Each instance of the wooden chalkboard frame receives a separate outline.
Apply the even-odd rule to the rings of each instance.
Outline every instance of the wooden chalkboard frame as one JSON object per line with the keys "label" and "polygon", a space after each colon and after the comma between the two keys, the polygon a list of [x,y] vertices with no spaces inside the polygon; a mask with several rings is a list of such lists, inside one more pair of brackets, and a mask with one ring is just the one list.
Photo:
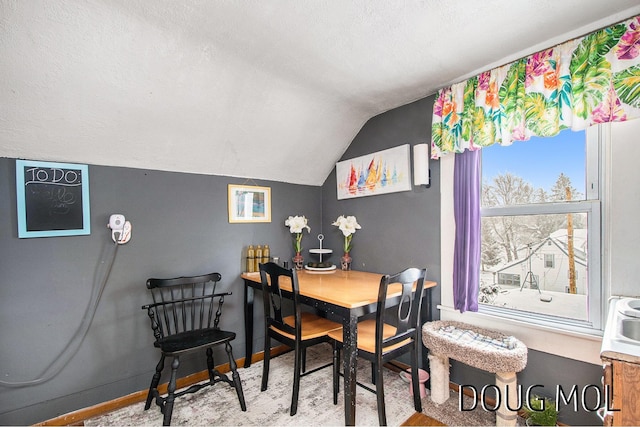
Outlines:
{"label": "wooden chalkboard frame", "polygon": [[[89,173],[87,165],[53,162],[22,160],[16,160],[16,186],[17,194],[18,238],[25,238],[67,236],[90,235]],[[75,221],[79,223],[72,225],[65,224],[44,229],[33,230],[28,227],[27,214],[36,214],[35,209],[27,200],[30,195],[26,186],[31,184],[58,185],[62,188],[74,187],[76,192],[79,185],[82,200],[80,206],[76,205],[69,207],[77,212],[81,209],[81,221]],[[34,180],[25,182],[25,175],[29,176],[31,173]],[[34,171],[38,172],[37,177]]]}

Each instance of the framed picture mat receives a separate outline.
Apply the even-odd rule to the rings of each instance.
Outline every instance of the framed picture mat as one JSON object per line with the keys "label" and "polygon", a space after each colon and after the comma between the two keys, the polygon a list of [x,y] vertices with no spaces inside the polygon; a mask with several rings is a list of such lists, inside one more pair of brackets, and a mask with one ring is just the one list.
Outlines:
{"label": "framed picture mat", "polygon": [[228,217],[229,223],[266,223],[271,222],[271,187],[228,184]]}

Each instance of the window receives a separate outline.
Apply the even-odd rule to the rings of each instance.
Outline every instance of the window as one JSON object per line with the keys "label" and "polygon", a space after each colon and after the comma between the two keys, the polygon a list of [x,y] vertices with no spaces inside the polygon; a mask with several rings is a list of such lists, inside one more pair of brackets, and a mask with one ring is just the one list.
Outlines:
{"label": "window", "polygon": [[512,285],[519,286],[520,284],[520,275],[518,274],[500,273],[498,273],[498,284],[501,285]]}
{"label": "window", "polygon": [[482,149],[482,197],[481,222],[482,246],[479,302],[481,311],[507,317],[526,318],[529,322],[551,324],[568,329],[601,328],[600,229],[600,205],[599,136],[598,127],[593,127],[584,132],[563,131],[555,137],[516,142],[510,146],[493,145]]}
{"label": "window", "polygon": [[544,264],[545,268],[554,268],[554,254],[550,253],[552,254],[544,254]]}

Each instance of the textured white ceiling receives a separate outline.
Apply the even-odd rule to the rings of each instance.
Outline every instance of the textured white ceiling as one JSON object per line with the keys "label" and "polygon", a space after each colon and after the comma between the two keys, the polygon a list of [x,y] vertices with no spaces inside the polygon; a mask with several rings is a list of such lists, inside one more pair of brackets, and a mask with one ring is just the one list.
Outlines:
{"label": "textured white ceiling", "polygon": [[0,0],[0,156],[245,177],[314,185],[321,185],[364,123],[374,115],[432,94],[442,87],[526,55],[640,13],[639,0],[459,0],[453,1],[305,0]]}

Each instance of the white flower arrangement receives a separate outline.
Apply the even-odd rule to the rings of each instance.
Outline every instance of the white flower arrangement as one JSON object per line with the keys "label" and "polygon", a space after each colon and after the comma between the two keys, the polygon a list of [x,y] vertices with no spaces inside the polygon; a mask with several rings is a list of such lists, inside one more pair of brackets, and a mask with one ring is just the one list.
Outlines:
{"label": "white flower arrangement", "polygon": [[346,216],[340,215],[332,225],[337,226],[344,235],[344,252],[347,253],[352,249],[352,238],[357,229],[361,229],[361,226],[359,225],[355,216]]}
{"label": "white flower arrangement", "polygon": [[285,226],[289,226],[291,234],[295,234],[295,236],[293,244],[295,252],[298,253],[302,251],[301,243],[303,230],[306,228],[309,233],[311,228],[307,225],[308,221],[307,218],[303,215],[299,216],[289,216],[285,221]]}

